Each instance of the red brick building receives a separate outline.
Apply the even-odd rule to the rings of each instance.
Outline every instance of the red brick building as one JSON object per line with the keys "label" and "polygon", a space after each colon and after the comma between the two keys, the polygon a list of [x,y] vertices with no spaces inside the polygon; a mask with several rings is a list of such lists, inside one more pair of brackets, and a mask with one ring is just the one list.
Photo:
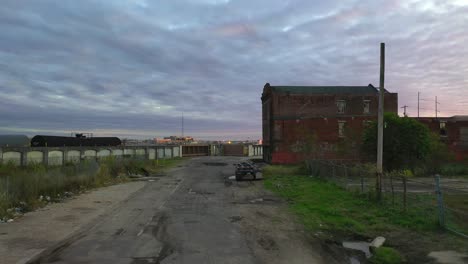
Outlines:
{"label": "red brick building", "polygon": [[[271,86],[268,82],[264,87],[262,98],[262,114],[264,157],[265,161],[277,164],[297,163],[311,155],[323,159],[359,159],[359,153],[355,150],[366,122],[377,119],[378,105],[378,89],[371,85],[365,86]],[[385,97],[385,112],[398,112],[398,94],[386,92]]]}
{"label": "red brick building", "polygon": [[457,161],[467,161],[468,157],[468,116],[455,116],[451,117],[426,117],[414,118],[429,127],[429,129],[440,137],[441,141],[447,144],[451,150],[455,153]]}

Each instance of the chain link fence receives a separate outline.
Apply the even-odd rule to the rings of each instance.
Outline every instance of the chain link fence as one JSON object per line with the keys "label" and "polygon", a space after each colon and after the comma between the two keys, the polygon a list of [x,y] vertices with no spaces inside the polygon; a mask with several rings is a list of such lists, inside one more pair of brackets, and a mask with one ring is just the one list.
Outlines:
{"label": "chain link fence", "polygon": [[[442,227],[463,237],[468,238],[468,179],[458,178],[445,178],[439,175],[423,177],[407,177],[398,171],[393,173],[384,173],[382,180],[382,186],[381,205],[391,210],[401,210],[408,213],[428,215],[428,220],[438,224]],[[307,170],[311,175],[334,183],[349,191],[357,193],[371,198],[376,197],[376,176],[375,165],[369,164],[346,164],[339,161],[313,160],[308,160],[306,163]]]}

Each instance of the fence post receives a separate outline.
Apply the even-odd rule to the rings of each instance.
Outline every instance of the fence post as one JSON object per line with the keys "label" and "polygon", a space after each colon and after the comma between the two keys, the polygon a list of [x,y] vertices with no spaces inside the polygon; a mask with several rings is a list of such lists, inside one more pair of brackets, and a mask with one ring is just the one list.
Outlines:
{"label": "fence post", "polygon": [[393,179],[393,175],[394,174],[390,173],[390,181],[392,196],[392,204],[394,207],[395,203],[395,197],[394,190]]}
{"label": "fence post", "polygon": [[443,228],[445,228],[445,216],[444,209],[443,198],[442,193],[440,187],[440,175],[438,174],[435,175],[436,190],[438,209],[439,225]]}
{"label": "fence post", "polygon": [[364,176],[363,178],[362,173],[360,178],[361,184],[361,193],[364,193]]}
{"label": "fence post", "polygon": [[404,177],[402,178],[403,182],[403,200],[404,212],[406,212],[407,206],[407,181],[406,177]]}
{"label": "fence post", "polygon": [[348,189],[348,184],[349,183],[348,172],[347,167],[348,166],[344,165],[345,173],[345,188]]}
{"label": "fence post", "polygon": [[10,190],[9,177],[11,176],[7,175],[6,178],[6,200],[8,205],[11,206],[10,201]]}

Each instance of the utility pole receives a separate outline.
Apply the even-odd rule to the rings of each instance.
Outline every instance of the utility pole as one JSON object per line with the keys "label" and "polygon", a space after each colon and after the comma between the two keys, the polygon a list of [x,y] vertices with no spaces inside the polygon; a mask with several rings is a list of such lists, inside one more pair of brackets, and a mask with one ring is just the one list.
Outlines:
{"label": "utility pole", "polygon": [[183,138],[184,136],[184,113],[182,113],[181,124],[181,132]]}
{"label": "utility pole", "polygon": [[404,109],[404,116],[407,117],[407,113],[406,109],[410,106],[405,105],[402,107],[400,107]]}
{"label": "utility pole", "polygon": [[437,120],[438,116],[438,105],[440,104],[437,99],[437,96],[435,96],[435,116]]}
{"label": "utility pole", "polygon": [[380,82],[378,114],[378,131],[377,154],[377,170],[376,185],[377,197],[380,202],[381,199],[382,185],[383,163],[383,141],[384,107],[384,84],[385,62],[385,43],[381,43],[380,48]]}
{"label": "utility pole", "polygon": [[417,113],[418,115],[417,116],[419,120],[420,114],[419,110],[420,112],[420,92],[418,92],[418,103],[417,101],[418,109]]}

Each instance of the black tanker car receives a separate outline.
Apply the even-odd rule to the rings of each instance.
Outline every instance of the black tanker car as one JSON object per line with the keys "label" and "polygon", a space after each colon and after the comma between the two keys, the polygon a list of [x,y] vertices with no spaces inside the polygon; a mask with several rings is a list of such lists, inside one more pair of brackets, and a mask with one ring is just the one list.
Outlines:
{"label": "black tanker car", "polygon": [[118,146],[122,143],[120,139],[116,137],[69,137],[57,136],[35,135],[31,140],[31,147],[59,147],[68,146],[72,147],[81,146]]}

